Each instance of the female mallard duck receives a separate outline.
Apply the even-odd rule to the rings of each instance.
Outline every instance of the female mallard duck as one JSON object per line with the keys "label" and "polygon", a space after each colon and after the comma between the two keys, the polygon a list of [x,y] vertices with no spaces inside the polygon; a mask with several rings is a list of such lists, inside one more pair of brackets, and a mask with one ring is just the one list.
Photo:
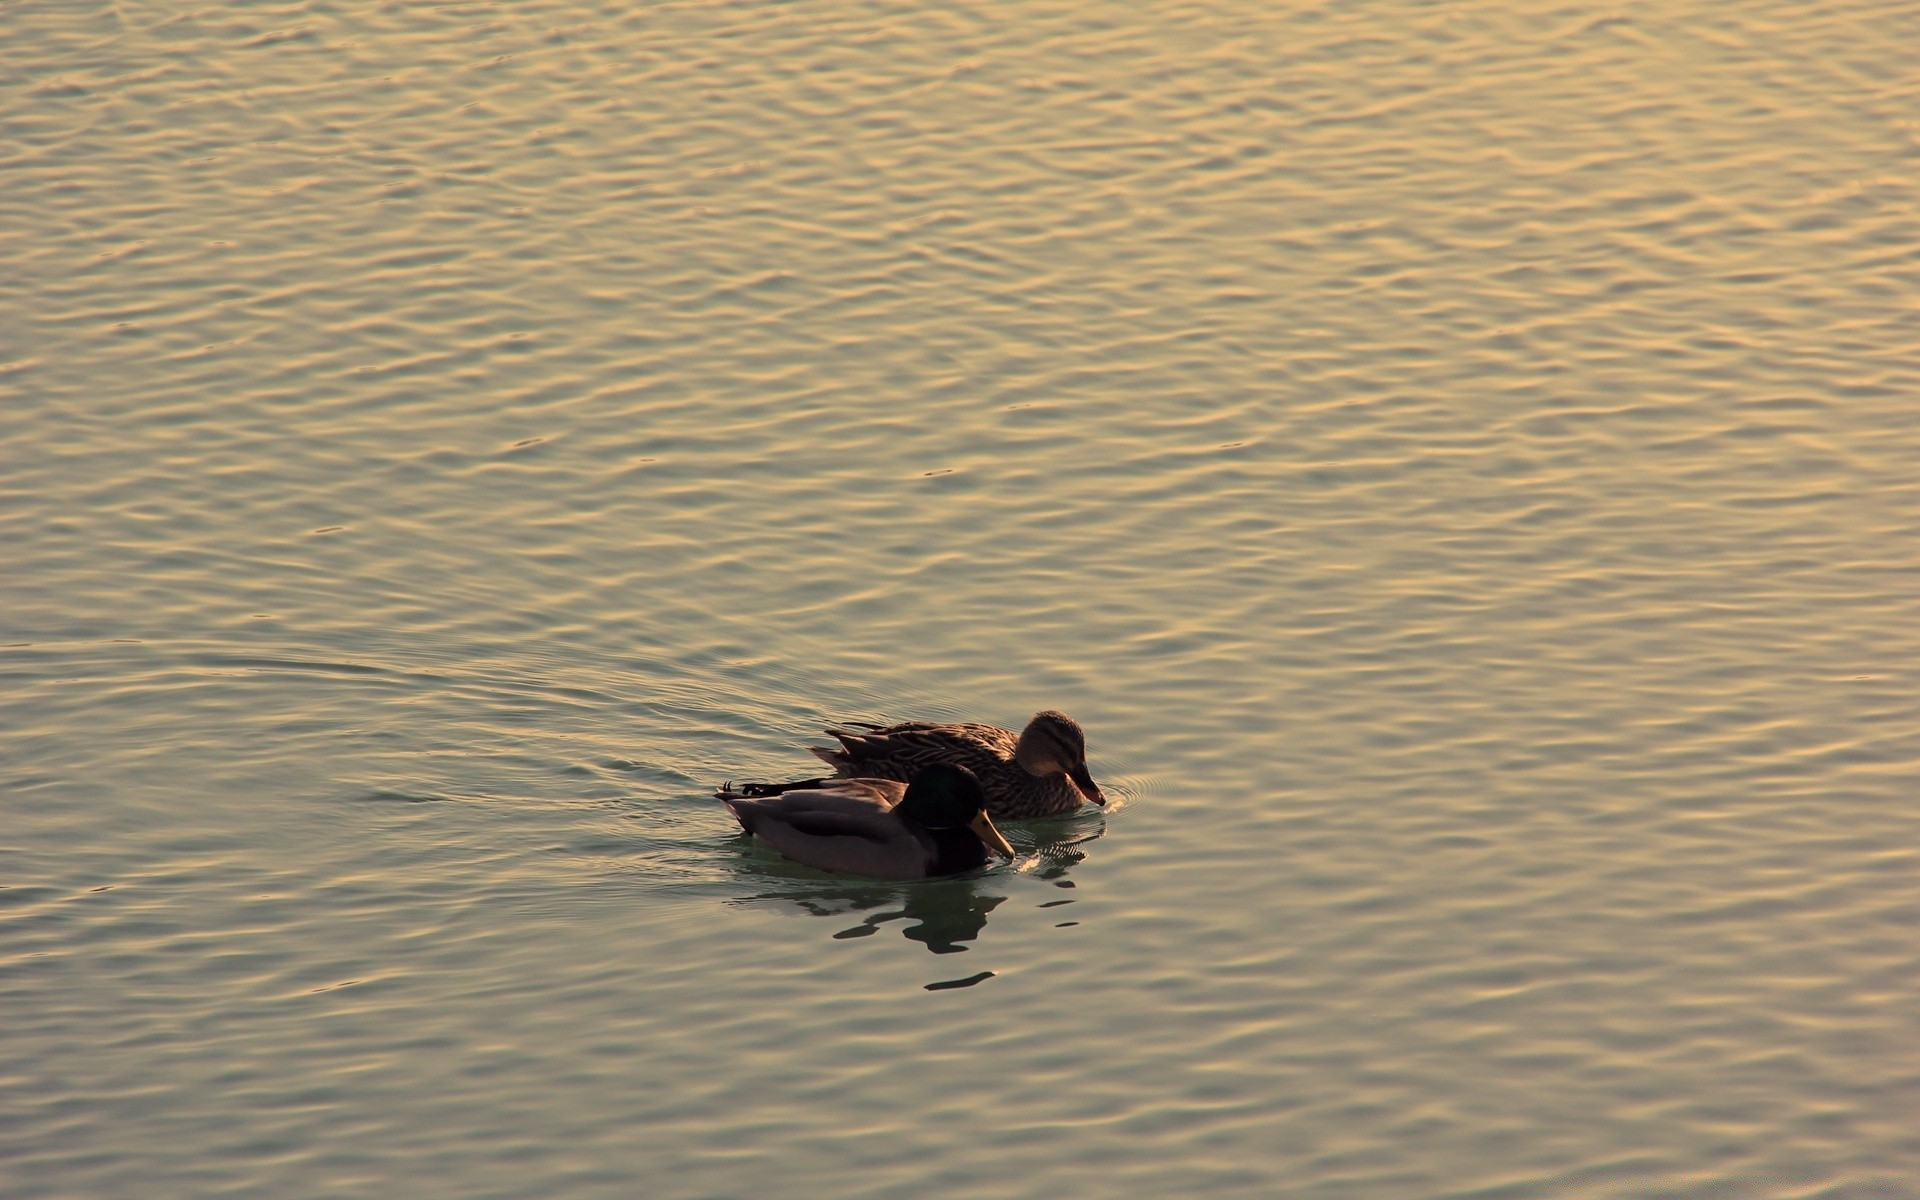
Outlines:
{"label": "female mallard duck", "polygon": [[989,847],[1011,859],[1014,851],[986,813],[979,784],[971,772],[952,764],[936,763],[915,774],[910,784],[880,779],[809,780],[797,784],[765,786],[744,795],[724,788],[719,797],[745,831],[794,861],[819,868],[893,880],[908,880],[960,873],[986,865]]}
{"label": "female mallard duck", "polygon": [[905,780],[930,763],[949,762],[968,768],[978,778],[989,813],[1008,820],[1052,815],[1076,810],[1084,800],[1103,806],[1106,798],[1088,774],[1084,733],[1076,722],[1058,711],[1048,710],[1035,714],[1020,734],[987,724],[914,722],[885,726],[857,723],[825,730],[840,742],[840,748],[810,747],[812,752],[834,768],[839,776]]}

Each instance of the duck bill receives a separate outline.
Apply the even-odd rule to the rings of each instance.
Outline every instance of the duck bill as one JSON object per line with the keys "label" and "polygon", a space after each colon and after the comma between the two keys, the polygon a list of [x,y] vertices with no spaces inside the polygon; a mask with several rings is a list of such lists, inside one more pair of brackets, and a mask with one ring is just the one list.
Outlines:
{"label": "duck bill", "polygon": [[1096,805],[1104,806],[1106,802],[1104,795],[1092,779],[1086,766],[1082,764],[1069,772],[1069,778],[1086,800]]}
{"label": "duck bill", "polygon": [[1015,857],[1014,849],[993,823],[987,813],[983,809],[970,824],[970,829],[989,847],[1011,860]]}

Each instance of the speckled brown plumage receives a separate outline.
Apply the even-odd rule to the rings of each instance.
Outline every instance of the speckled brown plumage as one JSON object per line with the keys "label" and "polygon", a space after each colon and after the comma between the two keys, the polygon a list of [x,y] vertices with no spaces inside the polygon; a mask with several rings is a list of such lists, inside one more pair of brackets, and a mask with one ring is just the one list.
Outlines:
{"label": "speckled brown plumage", "polygon": [[1085,799],[1104,804],[1104,798],[1086,768],[1084,734],[1078,724],[1058,711],[1036,713],[1022,733],[981,723],[908,722],[889,726],[854,723],[825,730],[841,744],[837,747],[810,747],[813,753],[834,768],[839,776],[905,780],[930,763],[946,762],[964,766],[978,778],[990,813],[1000,819],[1020,819],[1053,815],[1077,809]]}

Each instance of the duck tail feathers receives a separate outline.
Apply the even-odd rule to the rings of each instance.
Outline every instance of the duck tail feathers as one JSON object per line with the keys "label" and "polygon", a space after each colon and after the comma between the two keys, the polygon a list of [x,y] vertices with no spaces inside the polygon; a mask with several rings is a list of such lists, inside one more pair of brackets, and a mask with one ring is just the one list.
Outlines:
{"label": "duck tail feathers", "polygon": [[781,795],[789,791],[819,789],[830,782],[826,777],[817,777],[780,783],[744,782],[736,786],[729,782],[726,789],[716,794],[723,802],[739,799],[758,799]]}

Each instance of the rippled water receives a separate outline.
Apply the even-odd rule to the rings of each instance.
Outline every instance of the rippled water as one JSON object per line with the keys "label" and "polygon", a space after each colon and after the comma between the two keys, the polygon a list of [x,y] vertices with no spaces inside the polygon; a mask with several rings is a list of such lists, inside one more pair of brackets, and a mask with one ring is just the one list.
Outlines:
{"label": "rippled water", "polygon": [[[986,3],[61,3],[0,7],[0,563],[0,1191],[47,1196],[1876,1197],[1920,1196],[1920,699],[1919,12],[1907,5]],[[1019,865],[933,885],[866,884],[807,872],[742,843],[708,793],[722,779],[787,776],[827,720],[962,716],[1011,724],[1056,705],[1082,720],[1114,811],[1014,828]]]}

